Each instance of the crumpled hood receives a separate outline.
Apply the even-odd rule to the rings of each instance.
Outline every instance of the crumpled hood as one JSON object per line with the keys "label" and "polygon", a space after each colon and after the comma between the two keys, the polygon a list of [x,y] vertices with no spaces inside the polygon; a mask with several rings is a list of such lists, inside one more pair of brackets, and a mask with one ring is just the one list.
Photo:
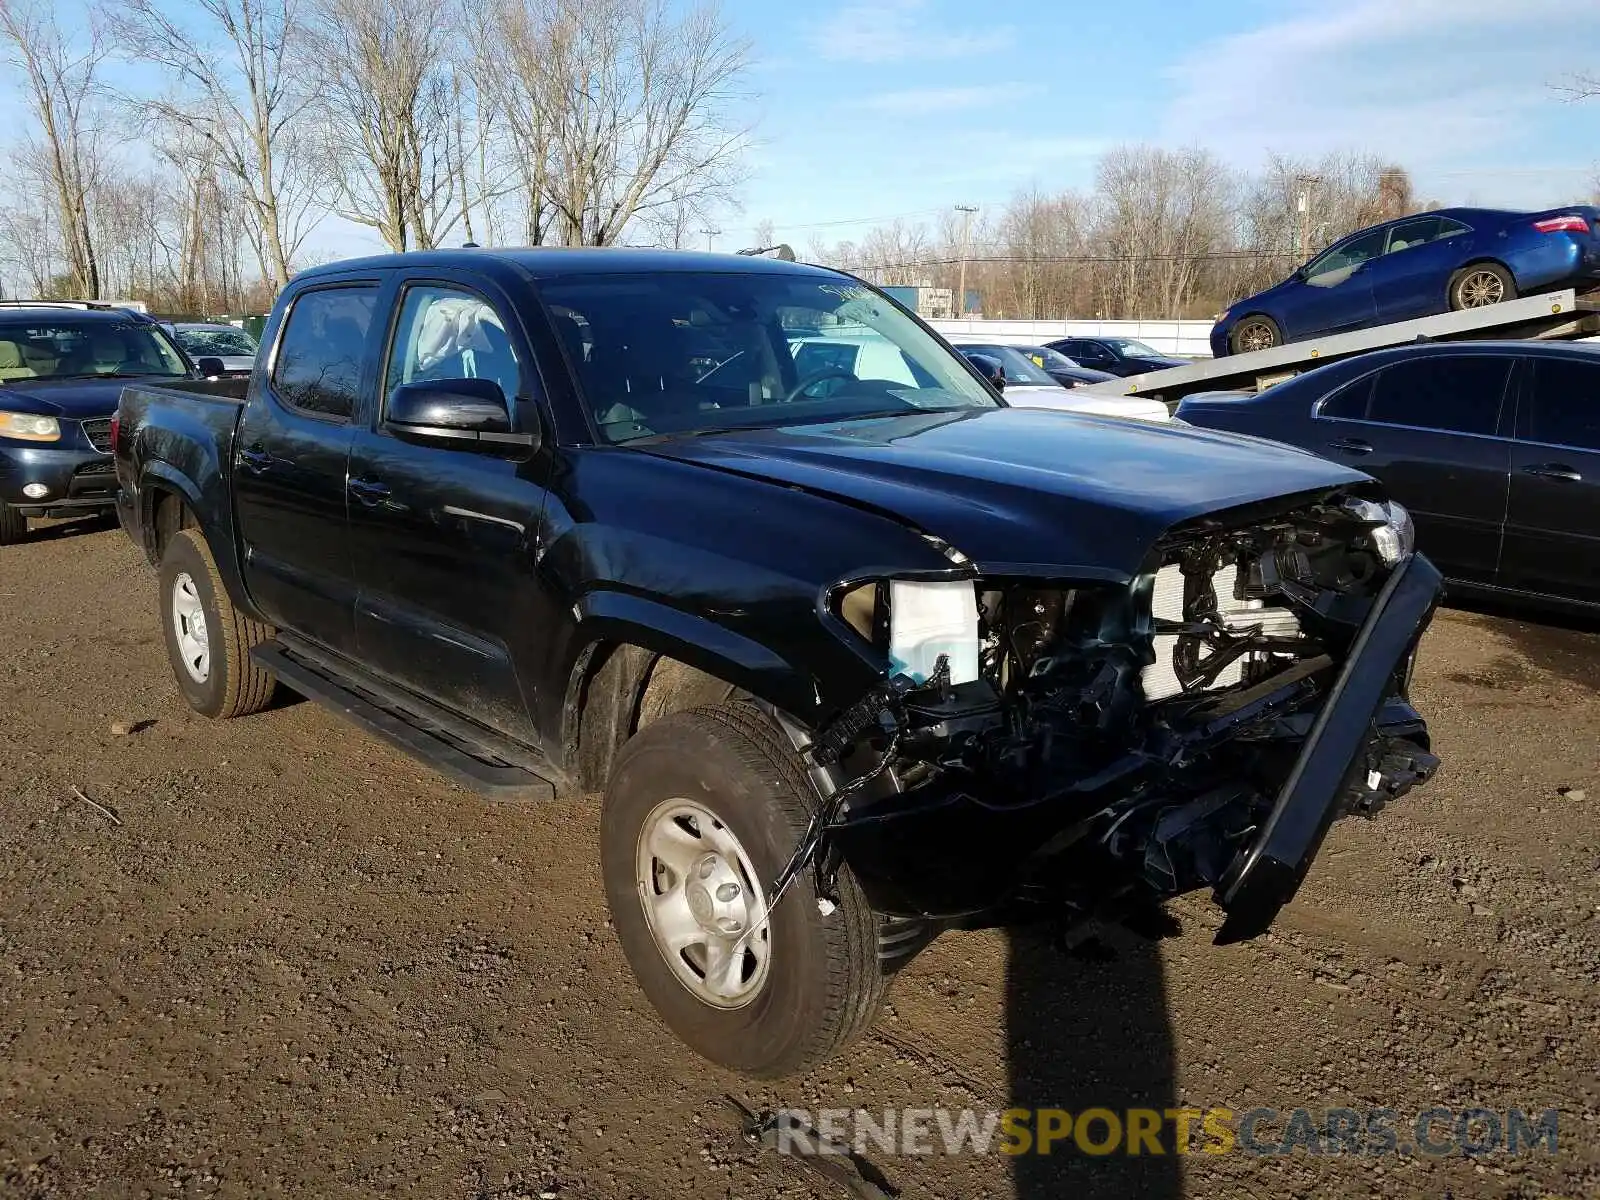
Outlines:
{"label": "crumpled hood", "polygon": [[[113,379],[31,380],[0,381],[0,409],[79,420],[112,416],[115,411],[123,388],[136,380],[128,378]],[[162,380],[170,381],[171,377],[162,376]]]}
{"label": "crumpled hood", "polygon": [[897,516],[951,544],[988,573],[1049,573],[1121,581],[1137,573],[1150,547],[1167,529],[1188,519],[1240,505],[1367,481],[1369,477],[1296,449],[1182,426],[1015,408],[954,413],[927,413],[680,438],[635,447],[649,453],[811,490]]}

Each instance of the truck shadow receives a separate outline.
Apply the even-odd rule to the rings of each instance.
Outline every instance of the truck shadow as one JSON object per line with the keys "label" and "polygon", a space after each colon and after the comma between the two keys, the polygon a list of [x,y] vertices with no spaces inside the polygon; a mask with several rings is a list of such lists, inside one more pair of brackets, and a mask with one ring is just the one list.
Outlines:
{"label": "truck shadow", "polygon": [[[1129,1109],[1152,1109],[1159,1113],[1176,1106],[1175,1045],[1168,1017],[1163,972],[1156,943],[1119,930],[1109,931],[1069,952],[1054,944],[1045,928],[1025,927],[1011,933],[1007,988],[1010,1103],[1014,1108],[1063,1110],[1076,1116],[1089,1108],[1109,1109],[1125,1125]],[[1032,1151],[1011,1160],[1016,1200],[1056,1200],[1061,1197],[1174,1200],[1182,1195],[1182,1176],[1171,1138],[1171,1122],[1162,1121],[1160,1140],[1164,1154],[1129,1155],[1122,1140],[1111,1153],[1085,1153],[1070,1135],[1055,1143],[1048,1155]],[[1099,1119],[1088,1124],[1088,1145],[1099,1148],[1107,1142],[1107,1125]],[[1036,1116],[1027,1125],[1037,1131]]]}
{"label": "truck shadow", "polygon": [[1532,668],[1552,674],[1588,690],[1600,692],[1600,673],[1595,669],[1600,660],[1600,615],[1572,614],[1521,605],[1474,600],[1470,602],[1453,600],[1450,607],[1493,619],[1496,631],[1506,637]]}

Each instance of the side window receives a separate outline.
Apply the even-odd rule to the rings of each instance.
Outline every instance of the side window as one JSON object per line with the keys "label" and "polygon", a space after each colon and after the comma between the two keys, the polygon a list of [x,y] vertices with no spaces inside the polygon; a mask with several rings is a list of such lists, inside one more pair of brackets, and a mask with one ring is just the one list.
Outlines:
{"label": "side window", "polygon": [[1420,358],[1395,364],[1380,371],[1372,389],[1366,419],[1373,422],[1488,436],[1496,432],[1512,359],[1504,357],[1450,355]]}
{"label": "side window", "polygon": [[273,372],[273,386],[279,398],[299,410],[322,417],[349,420],[357,404],[368,333],[371,325],[378,290],[375,284],[318,289],[302,293],[294,302],[280,340]]}
{"label": "side window", "polygon": [[390,350],[385,386],[386,393],[403,384],[447,379],[484,378],[497,381],[509,402],[519,391],[518,364],[502,321],[485,299],[464,290],[432,285],[407,288]]}
{"label": "side window", "polygon": [[1535,362],[1531,405],[1523,419],[1519,437],[1525,440],[1578,449],[1600,450],[1600,365],[1572,360],[1542,359]]}
{"label": "side window", "polygon": [[1375,378],[1369,375],[1340,389],[1321,403],[1317,414],[1325,418],[1349,420],[1367,420]]}
{"label": "side window", "polygon": [[1437,238],[1441,219],[1434,217],[1424,217],[1416,220],[1404,222],[1392,228],[1389,232],[1389,239],[1386,253],[1390,253],[1416,247]]}
{"label": "side window", "polygon": [[1344,282],[1359,266],[1384,253],[1388,230],[1377,230],[1329,251],[1314,261],[1306,268],[1305,281],[1313,286],[1332,287]]}
{"label": "side window", "polygon": [[1438,218],[1439,228],[1435,235],[1435,240],[1440,240],[1460,234],[1472,232],[1471,227],[1448,218]]}

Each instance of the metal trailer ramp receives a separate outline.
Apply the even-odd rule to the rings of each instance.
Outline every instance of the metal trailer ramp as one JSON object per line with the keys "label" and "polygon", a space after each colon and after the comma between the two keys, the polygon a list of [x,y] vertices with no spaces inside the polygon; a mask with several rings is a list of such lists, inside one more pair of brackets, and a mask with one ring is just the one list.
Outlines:
{"label": "metal trailer ramp", "polygon": [[1565,340],[1600,335],[1600,299],[1578,297],[1573,288],[1562,291],[1526,297],[1478,309],[1468,309],[1292,343],[1265,350],[1197,362],[1190,365],[1079,387],[1079,393],[1144,397],[1161,400],[1173,409],[1187,395],[1204,391],[1258,391],[1315,367],[1370,351],[1417,341],[1494,340]]}

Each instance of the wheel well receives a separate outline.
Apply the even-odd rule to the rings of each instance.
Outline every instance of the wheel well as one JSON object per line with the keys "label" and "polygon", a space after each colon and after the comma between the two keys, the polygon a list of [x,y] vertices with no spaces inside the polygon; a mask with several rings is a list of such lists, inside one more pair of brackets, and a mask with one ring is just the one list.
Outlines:
{"label": "wheel well", "polygon": [[745,695],[737,687],[685,662],[627,642],[595,645],[581,658],[568,694],[565,724],[566,758],[576,781],[586,793],[603,790],[618,749],[634,734],[652,722],[676,712]]}
{"label": "wheel well", "polygon": [[198,527],[198,520],[180,494],[175,491],[163,488],[155,488],[152,497],[152,532],[155,560],[159,562],[171,537],[181,529]]}

